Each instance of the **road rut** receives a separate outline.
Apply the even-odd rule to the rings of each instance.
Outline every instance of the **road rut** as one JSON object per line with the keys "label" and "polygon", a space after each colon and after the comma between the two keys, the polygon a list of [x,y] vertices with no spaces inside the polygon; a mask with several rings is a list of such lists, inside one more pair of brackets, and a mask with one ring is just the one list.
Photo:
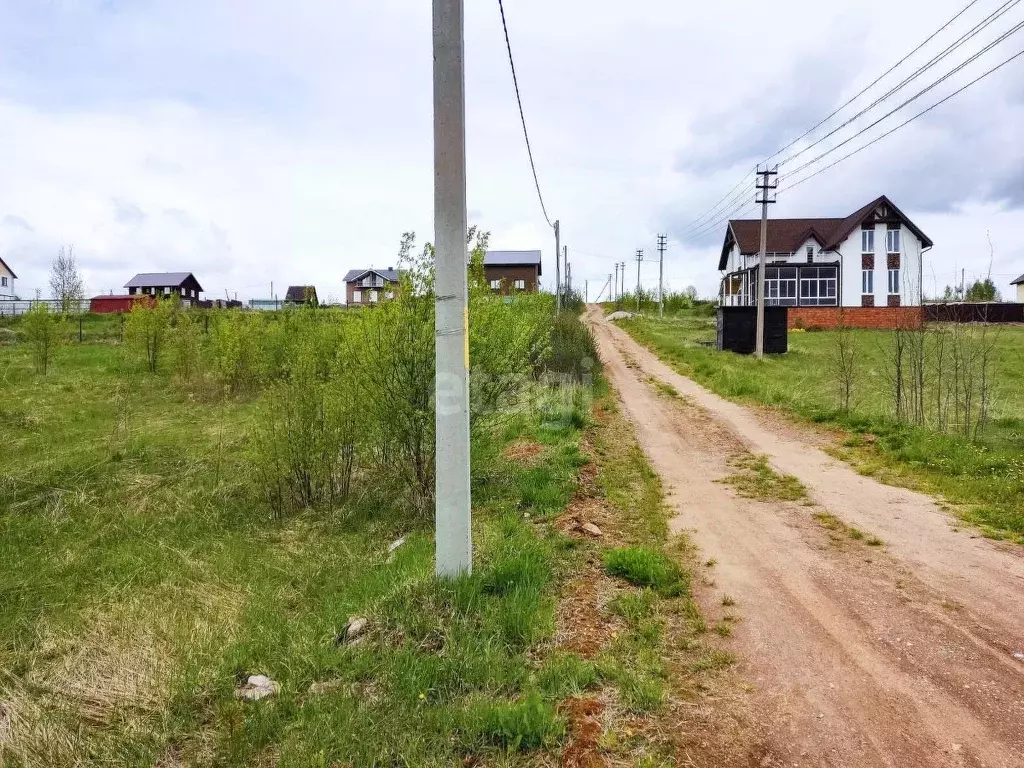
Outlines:
{"label": "road rut", "polygon": [[[715,568],[709,568],[716,599],[729,595],[740,618],[731,641],[742,660],[740,672],[752,685],[752,709],[758,713],[758,764],[768,766],[981,766],[1004,768],[1024,766],[1024,662],[1013,655],[1024,650],[1024,558],[1018,548],[1006,547],[959,529],[930,497],[863,477],[825,453],[798,430],[716,396],[668,367],[591,307],[586,312],[609,377],[649,459],[662,478],[674,511],[673,531],[686,530]],[[729,461],[747,451],[766,455],[775,470],[798,477],[808,490],[809,502],[767,502],[742,498],[720,480],[733,472]],[[816,516],[825,513],[885,541],[877,548],[823,526]],[[668,383],[683,397],[675,399],[661,393],[650,381]]]}

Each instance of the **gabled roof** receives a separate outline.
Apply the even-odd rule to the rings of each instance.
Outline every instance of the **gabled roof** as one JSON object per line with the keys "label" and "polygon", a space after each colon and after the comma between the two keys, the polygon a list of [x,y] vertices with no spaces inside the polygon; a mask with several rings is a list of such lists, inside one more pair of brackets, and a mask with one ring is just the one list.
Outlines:
{"label": "gabled roof", "polygon": [[484,261],[484,267],[515,266],[536,266],[538,270],[538,275],[542,275],[542,252],[538,250],[494,250],[485,252]]}
{"label": "gabled roof", "polygon": [[315,286],[289,286],[286,293],[285,301],[289,302],[302,303],[306,302],[307,292],[315,299],[316,297],[316,291]]}
{"label": "gabled roof", "polygon": [[[884,195],[845,218],[769,219],[767,229],[767,252],[793,253],[813,236],[825,251],[834,251],[853,231],[859,227],[880,207],[886,207],[888,216],[898,219],[920,239],[924,247],[932,247],[932,241]],[[760,219],[749,220],[733,220],[729,222],[720,258],[719,270],[726,269],[729,250],[737,243],[742,255],[758,254],[760,246]]]}
{"label": "gabled roof", "polygon": [[191,272],[168,272],[166,273],[140,273],[136,275],[123,286],[127,288],[160,287],[180,287],[190,279],[196,283],[199,291],[203,291],[197,280]]}
{"label": "gabled roof", "polygon": [[1024,284],[1024,274],[1021,275],[1021,276],[1014,280],[1009,284],[1013,285]]}
{"label": "gabled roof", "polygon": [[1,257],[0,259],[0,266],[3,266],[10,274],[12,278],[17,279],[17,275],[13,271],[6,263]]}
{"label": "gabled roof", "polygon": [[354,282],[371,273],[375,274],[390,282],[398,282],[398,272],[392,268],[386,269],[374,269],[376,268],[350,270],[344,277],[344,282]]}

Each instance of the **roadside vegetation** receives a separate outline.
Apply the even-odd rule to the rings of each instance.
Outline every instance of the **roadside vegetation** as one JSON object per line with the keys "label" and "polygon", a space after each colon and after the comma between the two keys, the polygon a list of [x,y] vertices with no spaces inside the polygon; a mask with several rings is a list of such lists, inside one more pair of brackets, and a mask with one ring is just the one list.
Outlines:
{"label": "roadside vegetation", "polygon": [[1024,415],[1024,328],[1015,326],[982,328],[958,325],[932,327],[927,334],[907,330],[895,331],[851,330],[790,332],[788,354],[757,361],[751,357],[718,352],[706,344],[715,336],[713,306],[698,305],[660,320],[650,315],[621,322],[622,327],[682,373],[729,399],[772,406],[845,432],[836,454],[883,481],[937,493],[955,505],[957,513],[989,535],[1024,541]]}
{"label": "roadside vegetation", "polygon": [[[96,765],[157,766],[535,764],[537,760],[601,754],[662,761],[682,743],[702,743],[704,726],[663,736],[677,700],[698,698],[732,658],[703,638],[707,628],[691,596],[687,549],[667,551],[662,491],[601,381],[594,340],[574,315],[583,308],[575,296],[556,322],[550,296],[492,297],[475,274],[471,300],[472,423],[475,566],[473,574],[449,583],[433,577],[433,307],[429,249],[414,255],[410,236],[402,246],[407,281],[396,302],[360,312],[297,310],[264,314],[229,311],[194,313],[168,301],[137,309],[125,320],[103,316],[79,318],[51,315],[5,321],[0,346],[0,409],[6,437],[0,451],[0,650],[0,764],[16,766]],[[576,589],[581,572],[604,592],[589,604]],[[604,528],[596,538],[576,525],[581,517]],[[474,241],[477,267],[486,239]]]}

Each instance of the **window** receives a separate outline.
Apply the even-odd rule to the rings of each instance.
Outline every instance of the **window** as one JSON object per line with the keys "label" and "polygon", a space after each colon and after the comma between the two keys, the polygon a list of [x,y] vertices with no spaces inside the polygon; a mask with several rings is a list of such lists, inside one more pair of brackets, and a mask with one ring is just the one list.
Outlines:
{"label": "window", "polygon": [[799,304],[807,306],[833,306],[837,304],[837,271],[835,267],[805,267],[800,270],[800,297]]}
{"label": "window", "polygon": [[875,249],[874,244],[874,229],[862,229],[862,253],[874,253]]}
{"label": "window", "polygon": [[376,303],[378,300],[378,291],[372,290],[369,295],[369,301],[372,303]]}
{"label": "window", "polygon": [[353,303],[361,303],[362,301],[361,294],[361,290],[353,290]]}
{"label": "window", "polygon": [[871,295],[874,293],[873,280],[873,270],[868,270],[866,269],[862,271],[862,295]]}
{"label": "window", "polygon": [[768,267],[765,271],[765,301],[767,305],[782,306],[797,306],[797,267]]}
{"label": "window", "polygon": [[388,291],[386,294],[386,298],[389,299],[393,299],[395,295],[393,291]]}
{"label": "window", "polygon": [[0,286],[5,287],[8,285],[8,279],[6,276],[2,276],[1,278],[0,276]]}
{"label": "window", "polygon": [[807,262],[809,264],[813,263],[814,250],[814,246],[807,246],[806,250]]}
{"label": "window", "polygon": [[900,253],[900,229],[891,229],[887,231],[887,236],[886,240],[887,244],[887,253],[894,254]]}
{"label": "window", "polygon": [[493,290],[499,290],[501,286],[501,282],[500,279],[491,279],[490,282],[490,288]]}
{"label": "window", "polygon": [[514,287],[518,290],[525,290],[526,286],[525,279],[516,279],[514,282]]}
{"label": "window", "polygon": [[898,295],[900,292],[900,270],[897,268],[888,270],[888,291],[889,295]]}

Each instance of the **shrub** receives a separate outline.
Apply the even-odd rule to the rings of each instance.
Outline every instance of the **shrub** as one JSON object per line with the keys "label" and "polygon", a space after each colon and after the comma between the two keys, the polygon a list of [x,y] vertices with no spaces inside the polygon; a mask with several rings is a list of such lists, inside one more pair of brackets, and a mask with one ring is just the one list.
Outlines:
{"label": "shrub", "polygon": [[199,316],[189,310],[179,314],[171,338],[173,352],[174,370],[179,379],[184,382],[191,382],[200,370],[201,364],[202,340],[202,322]]}
{"label": "shrub", "polygon": [[153,373],[157,372],[167,336],[172,323],[172,319],[180,306],[180,302],[176,295],[168,299],[158,299],[150,306],[140,302],[134,303],[125,323],[125,334],[130,344],[136,346],[143,354],[148,370]]}
{"label": "shrub", "polygon": [[643,587],[651,587],[664,596],[678,596],[686,593],[688,589],[688,581],[685,573],[678,564],[663,553],[644,547],[633,546],[609,550],[605,556],[605,569],[611,575],[621,577],[633,584]]}
{"label": "shrub", "polygon": [[590,330],[575,314],[566,311],[561,313],[555,318],[551,331],[550,352],[545,362],[546,370],[554,372],[575,381],[585,381],[599,368],[599,357],[594,337]]}
{"label": "shrub", "polygon": [[60,344],[60,318],[55,314],[50,312],[46,304],[41,302],[33,305],[22,319],[22,325],[24,337],[31,349],[32,358],[37,372],[44,376],[48,371],[54,349]]}

